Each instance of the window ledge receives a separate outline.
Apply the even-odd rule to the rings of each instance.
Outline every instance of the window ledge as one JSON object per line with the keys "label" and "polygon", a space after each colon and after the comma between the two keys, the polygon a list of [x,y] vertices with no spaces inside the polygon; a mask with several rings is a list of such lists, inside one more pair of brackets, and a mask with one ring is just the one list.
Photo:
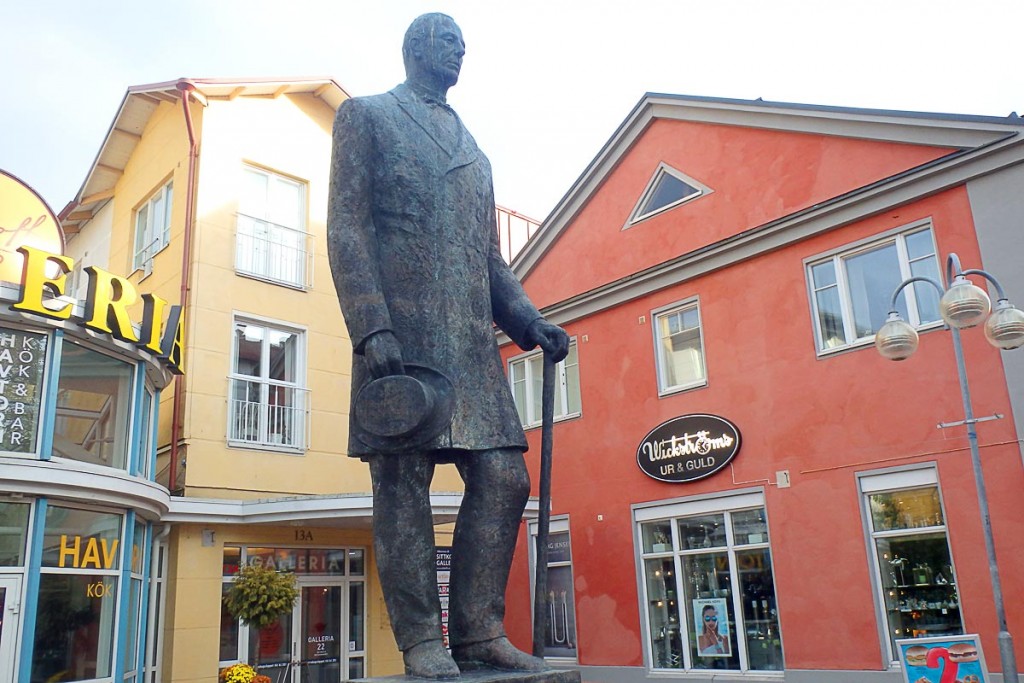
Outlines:
{"label": "window ledge", "polygon": [[241,450],[250,450],[274,453],[292,456],[304,456],[308,448],[289,447],[281,444],[259,443],[228,439],[227,444],[229,448]]}
{"label": "window ledge", "polygon": [[237,269],[235,269],[236,275],[249,279],[255,280],[297,291],[304,292],[310,289],[306,284],[300,284],[272,278],[255,273]]}
{"label": "window ledge", "polygon": [[708,382],[706,378],[705,379],[689,384],[675,386],[663,389],[659,388],[658,397],[662,398],[706,387],[708,386]]}
{"label": "window ledge", "polygon": [[[817,349],[816,354],[817,358],[822,359],[861,349],[865,347],[874,345],[874,335],[856,340],[850,343],[827,349]],[[937,330],[945,329],[945,323],[941,320],[915,327],[915,330],[920,333],[925,333]]]}
{"label": "window ledge", "polygon": [[[578,412],[562,416],[556,416],[554,419],[554,423],[558,423],[578,419],[582,417],[582,412]],[[530,431],[542,427],[542,422],[536,422],[523,426],[524,431]]]}

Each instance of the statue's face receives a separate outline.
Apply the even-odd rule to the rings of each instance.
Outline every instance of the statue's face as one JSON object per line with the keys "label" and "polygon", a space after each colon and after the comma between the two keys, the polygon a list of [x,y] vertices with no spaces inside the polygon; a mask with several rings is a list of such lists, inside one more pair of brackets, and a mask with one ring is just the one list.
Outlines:
{"label": "statue's face", "polygon": [[431,31],[424,36],[421,43],[416,46],[417,58],[427,75],[443,87],[448,88],[456,84],[458,80],[465,51],[465,45],[461,31],[455,23],[449,19],[443,19],[435,23]]}

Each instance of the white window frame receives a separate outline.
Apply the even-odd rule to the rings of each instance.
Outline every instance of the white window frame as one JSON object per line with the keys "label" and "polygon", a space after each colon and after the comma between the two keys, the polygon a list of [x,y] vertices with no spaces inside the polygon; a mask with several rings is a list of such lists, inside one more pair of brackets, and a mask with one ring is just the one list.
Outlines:
{"label": "white window frame", "polygon": [[[154,256],[168,246],[170,239],[170,229],[173,206],[173,180],[169,180],[137,207],[134,213],[133,219],[135,232],[134,241],[133,264],[134,270],[142,270],[146,276],[152,273]],[[157,206],[162,206],[163,216],[156,216]],[[139,225],[144,219],[145,225]]]}
{"label": "white window frame", "polygon": [[[688,203],[713,192],[713,190],[702,183],[661,161],[633,209],[628,220],[623,229],[627,229],[643,221],[686,203]],[[641,213],[642,207],[647,203],[662,177],[665,174],[670,175],[691,187],[695,188],[697,192],[653,210]]]}
{"label": "white window frame", "polygon": [[[543,356],[543,351],[537,350],[514,356],[508,360],[507,371],[510,390],[514,398],[515,367],[521,365],[524,385],[523,393],[524,401],[523,412],[526,416],[526,420],[522,425],[524,429],[536,428],[542,425],[542,415],[534,415],[534,364],[529,361]],[[580,417],[582,413],[582,393],[577,386],[580,397],[580,411],[569,412],[568,385],[566,369],[567,357],[555,365],[557,388],[561,391],[556,391],[556,399],[561,398],[554,407],[554,421],[557,422]],[[576,351],[576,375],[581,384],[578,341],[574,336],[570,341],[570,352]]]}
{"label": "white window frame", "polygon": [[[570,528],[568,516],[560,516],[549,519],[549,539],[551,534],[562,533],[569,535],[570,542],[569,555],[570,559],[566,561],[548,561],[548,568],[555,567],[569,567],[573,586],[575,585],[575,577],[573,573],[573,557]],[[537,553],[536,542],[539,529],[537,521],[529,521],[529,557],[531,576],[530,590],[531,594],[531,614],[536,603],[535,599],[537,560]],[[577,654],[575,657],[545,657],[547,661],[566,663],[574,663],[578,661],[578,635],[579,631],[576,616],[575,595],[573,593],[571,605],[577,640],[574,648]]]}
{"label": "white window frame", "polygon": [[[857,478],[862,517],[871,573],[876,615],[886,665],[891,668],[898,666],[899,656],[894,650],[889,633],[890,626],[886,609],[882,578],[879,574],[879,562],[876,538],[905,537],[942,531],[945,535],[955,585],[959,576],[950,543],[948,519],[942,490],[935,465],[930,463],[922,465],[913,465],[897,468],[857,473]],[[937,490],[943,523],[935,526],[876,531],[871,518],[870,499],[871,494],[909,491],[932,488]],[[965,630],[963,605],[960,601],[961,631]]]}
{"label": "white window frame", "polygon": [[[699,298],[694,297],[675,303],[651,311],[651,317],[658,389],[658,395],[661,397],[706,386],[708,382],[708,371],[705,350],[705,344],[703,324],[703,317],[701,313]],[[667,360],[664,356],[658,321],[667,316],[691,310],[696,310],[698,322],[698,335],[700,342],[700,357],[703,370],[703,377],[687,383],[671,385],[667,384]]]}
{"label": "white window frame", "polygon": [[[880,248],[890,243],[895,244],[902,282],[912,276],[910,259],[907,252],[906,237],[927,230],[931,232],[932,256],[935,260],[935,271],[941,280],[941,266],[939,262],[934,227],[929,217],[877,235],[804,260],[804,265],[816,353],[821,356],[873,344],[875,333],[857,338],[853,312],[853,306],[845,264],[846,259]],[[844,338],[831,346],[827,344],[820,326],[817,292],[832,287],[838,288]],[[906,303],[909,323],[920,330],[942,327],[942,320],[922,322],[916,296],[916,285],[904,288],[900,295]],[[812,268],[828,262],[832,262],[836,283],[819,288],[814,281]],[[889,306],[892,293],[888,291],[884,305]],[[931,287],[922,283],[922,287]]]}
{"label": "white window frame", "polygon": [[[279,285],[304,290],[312,287],[312,273],[313,257],[311,236],[307,231],[308,195],[308,183],[302,180],[246,163],[243,167],[243,174],[251,173],[265,177],[269,188],[271,183],[281,183],[297,188],[299,209],[295,227],[274,223],[267,215],[266,204],[263,217],[244,212],[240,201],[236,220],[235,269],[237,274]],[[290,254],[294,254],[294,264],[283,266],[277,265],[288,259]],[[255,255],[246,256],[247,251]]]}
{"label": "white window frame", "polygon": [[[310,446],[310,391],[307,387],[307,365],[306,361],[308,332],[305,327],[265,318],[236,312],[233,316],[231,332],[231,371],[229,375],[228,402],[226,434],[229,446],[249,449],[266,450],[298,455],[303,455]],[[296,444],[276,443],[269,438],[268,427],[260,417],[259,434],[253,439],[237,438],[233,432],[234,400],[233,386],[235,382],[258,383],[261,388],[260,406],[269,407],[269,388],[276,387],[295,392],[295,405],[289,407],[296,412],[292,419],[301,420]],[[237,374],[237,345],[234,340],[235,326],[240,323],[261,327],[269,331],[286,332],[297,336],[295,359],[295,383],[266,378],[265,358],[268,351],[270,334],[266,334],[262,342],[260,376]]]}
{"label": "white window frame", "polygon": [[[632,508],[637,587],[640,604],[644,659],[649,673],[680,675],[700,675],[713,670],[694,668],[688,645],[683,647],[682,668],[656,667],[652,650],[650,615],[647,606],[650,600],[645,571],[645,560],[671,557],[674,561],[676,576],[683,576],[682,556],[706,552],[683,549],[678,537],[678,519],[687,517],[718,514],[725,515],[726,545],[714,549],[727,553],[734,585],[739,585],[737,578],[739,570],[736,558],[737,550],[767,549],[770,554],[774,599],[777,606],[779,601],[773,578],[777,576],[774,566],[773,537],[764,490],[760,488],[738,490],[724,494],[706,494],[677,499],[635,504]],[[731,514],[763,508],[768,530],[768,540],[760,543],[735,543]],[[737,638],[736,646],[741,668],[720,671],[717,675],[734,676],[739,680],[747,676],[769,679],[782,678],[783,671],[750,669],[750,657],[745,638],[738,637],[742,633],[739,621],[731,626]],[[671,522],[673,540],[669,548],[663,551],[644,552],[642,524],[660,521]],[[740,603],[744,597],[737,591],[727,599],[732,600],[735,614],[742,614]],[[684,630],[685,618],[680,623],[680,633],[688,637],[682,641],[688,643],[689,634]],[[784,640],[780,629],[779,636],[781,653],[785,659]]]}

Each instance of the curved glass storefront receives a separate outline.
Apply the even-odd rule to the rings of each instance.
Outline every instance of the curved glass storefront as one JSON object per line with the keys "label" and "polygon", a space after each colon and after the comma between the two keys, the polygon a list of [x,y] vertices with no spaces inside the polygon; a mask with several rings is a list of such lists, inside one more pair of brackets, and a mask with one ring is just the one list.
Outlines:
{"label": "curved glass storefront", "polygon": [[32,321],[29,317],[0,311],[0,680],[22,683],[142,682],[147,649],[152,547],[159,520],[169,506],[169,493],[154,480],[158,396],[171,377],[163,362],[135,346],[85,330],[73,322]]}

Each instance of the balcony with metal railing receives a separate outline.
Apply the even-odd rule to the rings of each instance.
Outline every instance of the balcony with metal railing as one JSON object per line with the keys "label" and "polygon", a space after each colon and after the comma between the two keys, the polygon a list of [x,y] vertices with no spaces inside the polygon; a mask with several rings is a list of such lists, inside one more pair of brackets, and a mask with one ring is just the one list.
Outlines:
{"label": "balcony with metal railing", "polygon": [[237,217],[235,269],[237,273],[287,286],[305,289],[311,286],[311,252],[309,236],[306,232],[239,213]]}
{"label": "balcony with metal railing", "polygon": [[250,379],[230,378],[228,440],[231,445],[265,448],[295,452],[305,451],[309,442],[309,390],[276,382]]}

